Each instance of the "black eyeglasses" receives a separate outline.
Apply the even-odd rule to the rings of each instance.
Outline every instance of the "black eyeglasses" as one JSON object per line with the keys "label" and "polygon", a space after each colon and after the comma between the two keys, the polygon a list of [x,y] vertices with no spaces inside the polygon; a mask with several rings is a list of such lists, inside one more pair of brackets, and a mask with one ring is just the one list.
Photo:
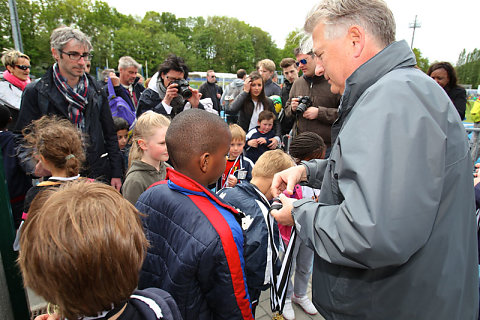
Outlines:
{"label": "black eyeglasses", "polygon": [[16,65],[14,66],[20,69],[25,71],[26,70],[31,69],[31,66],[29,65]]}
{"label": "black eyeglasses", "polygon": [[68,55],[70,59],[74,61],[79,61],[82,57],[84,60],[85,61],[89,61],[92,59],[93,55],[90,53],[86,52],[82,54],[81,54],[77,52],[65,52],[61,50],[59,50],[60,53]]}
{"label": "black eyeglasses", "polygon": [[305,65],[307,64],[307,60],[306,59],[302,59],[300,60],[295,63],[297,67],[301,64],[300,63],[304,65]]}

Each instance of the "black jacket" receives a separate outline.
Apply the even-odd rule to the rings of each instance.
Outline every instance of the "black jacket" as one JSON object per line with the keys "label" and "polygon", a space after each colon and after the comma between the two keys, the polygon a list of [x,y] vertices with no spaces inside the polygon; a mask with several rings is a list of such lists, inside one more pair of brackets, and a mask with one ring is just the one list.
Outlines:
{"label": "black jacket", "polygon": [[[122,157],[119,150],[117,138],[109,105],[104,92],[97,82],[91,76],[87,74],[88,81],[87,104],[85,110],[85,120],[87,140],[85,171],[84,173],[87,177],[108,181],[112,178],[120,178],[123,176],[122,167]],[[51,66],[42,78],[38,81],[31,83],[25,88],[22,99],[19,117],[16,126],[16,131],[20,131],[32,121],[40,118],[44,115],[56,115],[63,118],[68,118],[68,105],[66,99],[58,90],[53,80],[53,69]]]}
{"label": "black jacket", "polygon": [[[254,104],[251,98],[249,93],[242,91],[235,99],[227,108],[226,112],[234,113],[239,112],[238,125],[240,125],[245,132],[248,132],[251,118],[253,114]],[[274,122],[274,131],[276,136],[281,137],[281,129],[279,124],[277,120],[278,116],[274,107],[272,99],[266,99],[267,104],[263,106],[264,110],[268,110],[273,112],[277,118]]]}
{"label": "black jacket", "polygon": [[457,86],[451,89],[445,89],[445,90],[458,112],[462,121],[463,120],[465,119],[466,102],[467,104],[466,90],[459,86]]}

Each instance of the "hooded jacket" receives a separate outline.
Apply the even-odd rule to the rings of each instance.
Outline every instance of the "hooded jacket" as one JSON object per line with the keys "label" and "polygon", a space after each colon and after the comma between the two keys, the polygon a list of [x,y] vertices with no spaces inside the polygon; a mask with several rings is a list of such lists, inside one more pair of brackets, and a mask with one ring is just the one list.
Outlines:
{"label": "hooded jacket", "polygon": [[232,101],[242,92],[244,84],[244,80],[238,78],[233,80],[231,84],[226,88],[222,96],[220,101],[221,105],[224,105],[224,110],[225,108],[226,110],[230,103],[230,101]]}
{"label": "hooded jacket", "polygon": [[166,168],[171,166],[165,162],[161,162],[159,170],[149,164],[144,162],[140,160],[135,160],[127,172],[124,184],[122,186],[122,193],[125,198],[134,205],[140,196],[148,187],[154,183],[165,179],[166,175]]}
{"label": "hooded jacket", "polygon": [[301,238],[315,253],[312,288],[314,305],[326,319],[478,319],[478,266],[472,166],[465,131],[457,112],[444,90],[415,66],[415,57],[405,40],[392,43],[356,70],[347,80],[338,119],[332,127],[332,151],[329,160],[317,160],[306,163],[308,185],[322,189],[317,203],[306,200],[295,201],[292,212]]}

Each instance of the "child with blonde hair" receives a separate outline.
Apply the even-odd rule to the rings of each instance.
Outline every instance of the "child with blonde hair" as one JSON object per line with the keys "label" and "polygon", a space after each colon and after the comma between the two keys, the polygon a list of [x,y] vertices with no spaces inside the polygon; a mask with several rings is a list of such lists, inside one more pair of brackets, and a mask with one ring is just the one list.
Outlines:
{"label": "child with blonde hair", "polygon": [[147,111],[138,118],[132,137],[132,144],[129,155],[129,168],[126,175],[125,181],[122,187],[122,193],[125,198],[133,204],[135,204],[139,197],[149,186],[158,181],[166,179],[166,168],[171,166],[166,163],[169,157],[165,140],[165,134],[171,121],[166,117],[152,111]]}

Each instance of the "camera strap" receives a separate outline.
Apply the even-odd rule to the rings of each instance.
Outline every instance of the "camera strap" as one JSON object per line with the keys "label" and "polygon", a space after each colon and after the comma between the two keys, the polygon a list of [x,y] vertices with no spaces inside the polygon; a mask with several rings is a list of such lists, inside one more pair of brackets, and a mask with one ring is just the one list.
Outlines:
{"label": "camera strap", "polygon": [[[272,259],[270,259],[271,266],[270,283],[271,281],[270,294],[270,302],[272,311],[277,318],[282,314],[285,303],[287,292],[287,288],[291,273],[291,269],[293,258],[293,253],[296,241],[296,229],[293,225],[289,243],[286,250],[279,273],[275,266],[275,262],[279,259],[277,250],[272,250]],[[274,217],[270,214],[271,208],[269,211],[267,222],[269,237],[272,247],[275,247],[273,242],[274,228],[273,230],[274,222]]]}

